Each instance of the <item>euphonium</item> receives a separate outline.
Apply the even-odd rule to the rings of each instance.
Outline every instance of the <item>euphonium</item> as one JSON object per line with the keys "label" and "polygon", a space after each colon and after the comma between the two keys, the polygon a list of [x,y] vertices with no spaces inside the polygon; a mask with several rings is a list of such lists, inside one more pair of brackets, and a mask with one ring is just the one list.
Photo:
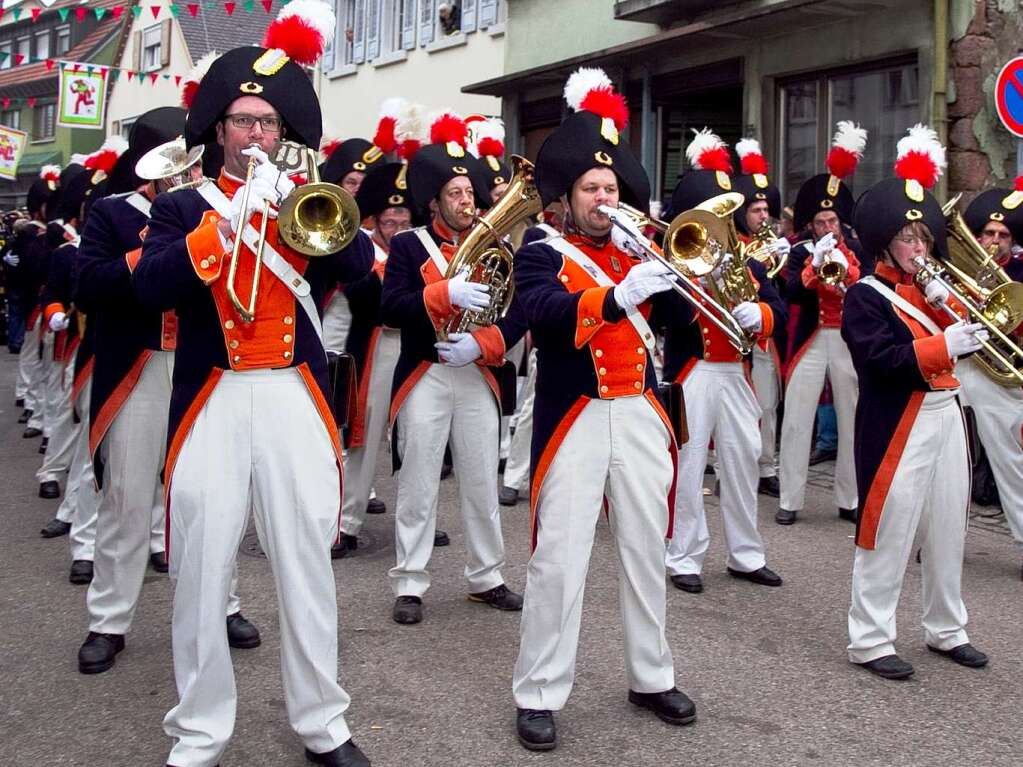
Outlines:
{"label": "euphonium", "polygon": [[155,181],[158,192],[169,191],[178,191],[182,189],[192,188],[204,182],[205,178],[190,180],[191,171],[202,159],[205,147],[200,145],[187,150],[184,138],[179,137],[154,148],[142,156],[135,165],[135,172],[141,179]]}
{"label": "euphonium", "polygon": [[450,334],[490,325],[503,317],[511,304],[514,291],[512,279],[513,253],[505,238],[518,223],[530,217],[535,217],[543,208],[533,177],[533,164],[521,156],[512,154],[511,161],[513,174],[506,191],[499,201],[483,215],[477,218],[449,262],[444,278],[450,279],[462,271],[466,272],[469,281],[485,284],[490,287],[490,305],[481,311],[460,310],[437,331],[438,340],[447,340]]}
{"label": "euphonium", "polygon": [[752,235],[750,240],[745,246],[743,253],[744,258],[748,259],[752,258],[762,264],[766,271],[768,278],[773,279],[784,267],[787,259],[778,259],[772,245],[779,239],[769,219],[765,219],[760,228]]}

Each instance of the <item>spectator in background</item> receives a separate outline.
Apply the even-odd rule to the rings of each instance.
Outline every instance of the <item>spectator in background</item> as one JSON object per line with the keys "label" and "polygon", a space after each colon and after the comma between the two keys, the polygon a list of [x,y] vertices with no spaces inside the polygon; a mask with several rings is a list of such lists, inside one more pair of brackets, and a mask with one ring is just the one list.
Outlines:
{"label": "spectator in background", "polygon": [[460,32],[461,20],[460,7],[458,3],[454,2],[442,2],[438,4],[438,15],[441,27],[444,35],[451,35]]}

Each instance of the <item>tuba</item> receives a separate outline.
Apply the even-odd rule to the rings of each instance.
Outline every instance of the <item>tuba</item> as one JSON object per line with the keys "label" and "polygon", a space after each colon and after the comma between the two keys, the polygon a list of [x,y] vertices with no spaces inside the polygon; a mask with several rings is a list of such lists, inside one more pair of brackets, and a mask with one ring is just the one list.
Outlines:
{"label": "tuba", "polygon": [[139,178],[156,182],[158,191],[176,191],[195,187],[205,182],[205,178],[190,181],[191,171],[202,159],[204,152],[204,146],[200,145],[187,150],[184,138],[180,137],[155,147],[142,156],[135,165],[135,173]]}
{"label": "tuba", "polygon": [[514,292],[512,279],[513,265],[513,251],[504,239],[519,222],[535,216],[542,211],[542,203],[533,178],[534,164],[520,156],[512,154],[511,161],[513,174],[506,191],[499,201],[482,216],[478,216],[449,262],[444,279],[450,279],[462,271],[467,272],[469,281],[485,284],[490,287],[490,305],[481,311],[460,310],[437,331],[438,340],[446,341],[451,333],[466,332],[472,328],[492,325],[504,316],[511,304]]}

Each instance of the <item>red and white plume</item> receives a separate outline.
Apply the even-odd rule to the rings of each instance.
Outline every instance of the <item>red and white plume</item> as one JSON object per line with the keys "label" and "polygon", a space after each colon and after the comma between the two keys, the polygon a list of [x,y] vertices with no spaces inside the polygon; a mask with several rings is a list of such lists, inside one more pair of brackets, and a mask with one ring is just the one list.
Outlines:
{"label": "red and white plume", "polygon": [[866,146],[867,136],[867,131],[850,121],[839,121],[837,125],[837,129],[832,142],[832,148],[829,152],[825,163],[829,173],[839,179],[843,179],[853,174],[859,161],[862,157]]}
{"label": "red and white plume", "polygon": [[431,113],[428,119],[429,125],[429,138],[431,144],[445,144],[454,143],[459,145],[463,150],[467,147],[468,133],[468,128],[463,118],[451,110],[444,108]]}
{"label": "red and white plume", "polygon": [[490,156],[500,160],[504,157],[505,149],[505,129],[503,121],[497,117],[479,122],[476,128],[476,139],[475,152],[476,156],[481,158]]}
{"label": "red and white plume", "polygon": [[426,133],[424,113],[423,107],[419,104],[406,102],[399,110],[395,119],[394,131],[395,149],[396,153],[400,159],[407,161],[411,159],[426,140]]}
{"label": "red and white plume", "polygon": [[394,97],[383,100],[376,130],[371,142],[385,154],[389,154],[397,150],[398,142],[396,136],[396,127],[399,117],[407,106],[406,100],[400,97]]}
{"label": "red and white plume", "polygon": [[283,7],[268,28],[262,44],[265,48],[282,50],[290,59],[302,65],[313,66],[322,54],[327,42],[332,39],[336,21],[334,13],[330,5],[322,0],[293,0]]}
{"label": "red and white plume", "polygon": [[128,148],[128,142],[121,136],[115,135],[107,138],[103,145],[94,153],[88,156],[83,164],[85,168],[95,171],[101,171],[109,176],[118,159]]}
{"label": "red and white plume", "polygon": [[740,161],[741,172],[746,175],[762,174],[767,176],[769,167],[766,159],[763,155],[758,140],[751,138],[743,138],[736,143],[735,149]]}
{"label": "red and white plume", "polygon": [[727,145],[721,138],[706,127],[698,131],[694,129],[694,137],[685,150],[692,169],[697,170],[709,170],[732,174],[733,168]]}
{"label": "red and white plume", "polygon": [[908,134],[898,141],[896,149],[897,153],[895,167],[896,175],[905,180],[915,180],[927,189],[932,188],[942,174],[946,165],[945,148],[941,145],[936,132],[931,128],[919,123],[909,129]]}
{"label": "red and white plume", "polygon": [[201,81],[208,71],[211,66],[220,55],[215,51],[211,51],[200,58],[186,75],[183,80],[181,95],[181,105],[186,109],[190,108]]}
{"label": "red and white plume", "polygon": [[1014,184],[1014,191],[1023,192],[1023,175],[1015,177]]}
{"label": "red and white plume", "polygon": [[325,139],[321,142],[321,146],[320,150],[325,160],[329,160],[332,155],[342,144],[344,140],[337,138],[333,139]]}
{"label": "red and white plume", "polygon": [[40,172],[40,178],[46,181],[53,190],[59,182],[61,169],[59,165],[53,164],[42,165]]}
{"label": "red and white plume", "polygon": [[569,106],[576,112],[587,111],[612,120],[619,131],[624,130],[628,123],[629,116],[627,103],[624,96],[614,91],[612,82],[602,69],[584,67],[575,71],[568,79],[564,88],[564,97]]}

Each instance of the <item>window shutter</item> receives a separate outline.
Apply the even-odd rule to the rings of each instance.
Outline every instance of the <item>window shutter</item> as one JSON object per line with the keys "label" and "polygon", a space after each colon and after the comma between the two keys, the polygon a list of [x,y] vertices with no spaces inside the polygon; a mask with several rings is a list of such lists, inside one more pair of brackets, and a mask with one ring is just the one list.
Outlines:
{"label": "window shutter", "polygon": [[416,40],[416,24],[417,20],[416,13],[417,9],[416,4],[416,0],[397,0],[401,5],[401,48],[405,50],[410,50],[415,48]]}
{"label": "window shutter", "polygon": [[161,67],[169,66],[171,54],[171,45],[172,19],[166,19],[161,22]]}
{"label": "window shutter", "polygon": [[382,0],[367,0],[366,47],[366,60],[370,61],[379,57],[380,51],[380,38],[381,26],[380,22],[381,12],[381,4]]}
{"label": "window shutter", "polygon": [[420,0],[419,29],[420,27],[420,45],[425,45],[433,41],[436,22],[434,6],[434,0]]}
{"label": "window shutter", "polygon": [[479,28],[484,29],[497,23],[498,19],[498,0],[478,0],[479,4]]}
{"label": "window shutter", "polygon": [[135,71],[139,71],[141,68],[142,54],[142,34],[141,30],[137,30],[132,33],[133,48],[132,67]]}
{"label": "window shutter", "polygon": [[476,31],[477,23],[477,4],[478,0],[462,0],[461,7],[461,32],[468,33]]}
{"label": "window shutter", "polygon": [[352,59],[354,63],[361,63],[365,57],[365,18],[366,4],[365,0],[355,0],[355,5],[352,28],[353,28]]}

